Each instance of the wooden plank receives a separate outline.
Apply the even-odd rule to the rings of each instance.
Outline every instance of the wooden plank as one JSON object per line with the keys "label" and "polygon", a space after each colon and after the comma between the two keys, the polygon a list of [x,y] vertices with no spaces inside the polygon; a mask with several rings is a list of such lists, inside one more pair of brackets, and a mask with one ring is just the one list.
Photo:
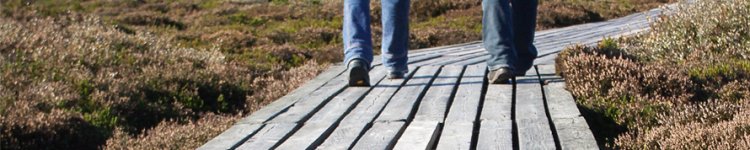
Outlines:
{"label": "wooden plank", "polygon": [[436,121],[440,123],[444,121],[447,110],[448,105],[451,99],[456,91],[459,79],[464,69],[464,66],[444,66],[441,70],[439,75],[435,79],[425,95],[422,99],[416,114],[414,120],[425,121]]}
{"label": "wooden plank", "polygon": [[326,102],[332,98],[337,94],[347,87],[348,75],[340,75],[330,81],[323,86],[308,95],[303,96],[304,100],[299,101],[287,109],[287,110],[271,120],[267,123],[298,123],[304,121],[312,115],[312,113],[321,108]]}
{"label": "wooden plank", "polygon": [[[339,125],[321,145],[319,148],[328,149],[347,149],[353,144],[360,134],[364,132],[368,123],[372,122],[391,98],[408,79],[384,79],[371,90],[365,98],[361,100],[353,110],[348,114],[344,118]],[[409,76],[415,71],[412,71]],[[414,69],[411,65],[410,68]]]}
{"label": "wooden plank", "polygon": [[513,124],[511,120],[482,120],[480,126],[479,135],[477,145],[477,149],[482,150],[506,150],[513,149],[513,130],[512,126]]}
{"label": "wooden plank", "polygon": [[482,65],[473,65],[471,66],[467,66],[463,75],[460,82],[459,86],[452,104],[450,108],[445,123],[457,122],[464,122],[473,123],[476,119],[483,90],[484,83],[486,78],[485,76],[487,68]]}
{"label": "wooden plank", "polygon": [[407,82],[393,97],[383,109],[382,113],[378,117],[375,121],[406,121],[412,118],[409,118],[416,110],[415,104],[418,104],[420,100],[426,92],[434,78],[437,75],[440,68],[439,66],[427,66],[425,67],[420,67],[415,73]]}
{"label": "wooden plank", "polygon": [[471,145],[472,137],[474,133],[473,126],[474,128],[474,123],[470,122],[446,122],[444,125],[439,142],[438,141],[437,150],[467,150],[471,149]]}
{"label": "wooden plank", "polygon": [[515,117],[518,130],[518,140],[520,149],[555,149],[556,147],[554,139],[546,111],[542,91],[541,85],[536,72],[535,69],[531,69],[527,74],[527,76],[517,77],[516,84]]}
{"label": "wooden plank", "polygon": [[[279,147],[279,149],[310,149],[314,148],[321,143],[340,121],[343,116],[349,112],[355,105],[360,100],[373,88],[371,87],[347,87],[344,91],[337,95],[331,100],[321,109],[314,114],[304,125],[282,144]],[[375,87],[385,76],[385,69],[382,67],[378,67],[371,71],[370,81],[374,83]]]}
{"label": "wooden plank", "polygon": [[443,60],[438,62],[434,62],[433,65],[447,65],[451,64],[465,60],[475,58],[486,56],[489,55],[484,51],[482,51],[474,54],[457,57],[447,59],[443,59]]}
{"label": "wooden plank", "polygon": [[394,148],[396,150],[417,150],[421,149],[426,150],[432,149],[433,145],[437,140],[439,133],[439,129],[440,123],[437,121],[415,121],[410,123],[406,129],[401,137],[396,144]]}
{"label": "wooden plank", "polygon": [[448,65],[463,65],[461,66],[470,65],[475,65],[481,63],[486,63],[487,61],[490,57],[490,55],[486,55],[484,56],[478,57],[465,60],[464,60],[450,64]]}
{"label": "wooden plank", "polygon": [[270,104],[255,112],[254,112],[249,116],[242,119],[238,124],[253,124],[262,123],[274,117],[293,104],[302,99],[317,89],[324,85],[329,81],[343,73],[346,69],[346,67],[342,65],[334,65],[319,75],[314,79],[306,83],[302,86]]}
{"label": "wooden plank", "polygon": [[564,81],[560,78],[554,75],[555,70],[553,65],[540,65],[538,66],[540,75],[555,76],[553,77],[543,77],[546,79],[544,87],[545,95],[549,108],[550,116],[556,131],[557,132],[562,149],[598,149],[598,146],[594,137],[588,125],[585,120],[581,115],[575,103],[575,100],[569,92],[564,89],[565,88]]}
{"label": "wooden plank", "polygon": [[561,149],[582,150],[594,150],[599,148],[593,135],[591,131],[586,123],[586,120],[582,117],[575,117],[573,118],[559,118],[554,120],[557,133],[559,136],[561,145]]}
{"label": "wooden plank", "polygon": [[489,84],[484,98],[482,111],[480,115],[480,120],[481,120],[477,145],[477,149],[490,150],[498,150],[513,149],[513,124],[512,120],[513,90],[513,84]]}
{"label": "wooden plank", "polygon": [[480,120],[503,121],[510,121],[512,118],[512,111],[511,113],[513,102],[512,104],[513,92],[513,84],[489,84],[487,90],[483,104],[482,113],[481,111]]}
{"label": "wooden plank", "polygon": [[205,144],[198,148],[198,150],[208,150],[227,149],[231,149],[234,147],[238,146],[237,144],[242,142],[246,138],[250,135],[254,133],[264,125],[261,124],[238,124],[231,127]]}
{"label": "wooden plank", "polygon": [[455,97],[447,115],[443,129],[437,149],[470,149],[474,132],[474,127],[479,109],[483,88],[485,82],[486,66],[484,65],[473,65],[471,66],[467,66],[461,80]]}
{"label": "wooden plank", "polygon": [[363,122],[359,123],[343,123],[339,124],[326,140],[319,146],[315,149],[326,150],[335,150],[350,149],[354,144],[354,143],[362,132],[368,127],[369,122]]}
{"label": "wooden plank", "polygon": [[297,124],[267,124],[252,137],[236,149],[242,150],[259,149],[271,149],[273,148],[287,137],[288,133],[295,129],[297,126]]}
{"label": "wooden plank", "polygon": [[401,121],[396,121],[394,122],[375,122],[372,127],[368,130],[354,146],[352,149],[355,150],[379,150],[392,149],[395,143],[395,139],[400,135],[405,124],[405,122]]}

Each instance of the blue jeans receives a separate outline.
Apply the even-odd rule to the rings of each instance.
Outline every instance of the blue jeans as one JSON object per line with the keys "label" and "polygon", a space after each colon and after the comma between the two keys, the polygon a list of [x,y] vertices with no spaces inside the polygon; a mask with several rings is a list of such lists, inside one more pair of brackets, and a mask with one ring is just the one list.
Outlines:
{"label": "blue jeans", "polygon": [[533,62],[536,58],[538,54],[537,50],[533,43],[537,12],[537,0],[513,0],[511,8],[509,0],[483,0],[483,33],[482,37],[484,46],[491,56],[488,60],[488,69],[495,70],[503,67],[507,67],[520,74],[524,73],[533,66]]}
{"label": "blue jeans", "polygon": [[[408,17],[410,4],[410,0],[381,0],[382,6],[382,23],[383,27],[382,46],[382,61],[384,66],[390,71],[408,71],[407,64],[408,59],[407,55],[409,36],[409,21]],[[353,59],[360,59],[366,61],[368,67],[373,59],[373,46],[371,37],[369,0],[344,0],[344,7],[343,31],[345,62],[346,63]]]}

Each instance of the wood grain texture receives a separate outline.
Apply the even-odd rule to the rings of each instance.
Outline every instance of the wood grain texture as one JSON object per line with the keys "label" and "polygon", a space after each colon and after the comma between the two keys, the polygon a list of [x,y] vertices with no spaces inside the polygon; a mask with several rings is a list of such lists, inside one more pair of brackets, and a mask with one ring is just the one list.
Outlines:
{"label": "wood grain texture", "polygon": [[349,114],[347,114],[341,122],[325,141],[319,147],[319,149],[346,149],[353,145],[355,141],[359,136],[359,135],[365,131],[367,124],[371,123],[385,106],[392,97],[408,79],[384,79],[371,90],[357,105]]}
{"label": "wood grain texture", "polygon": [[394,148],[396,150],[428,150],[433,148],[433,146],[437,140],[440,130],[440,123],[437,121],[415,121],[410,123],[402,135],[397,142]]}
{"label": "wood grain texture", "polygon": [[283,141],[287,137],[288,133],[294,130],[297,126],[297,124],[266,124],[262,129],[258,131],[255,135],[237,148],[240,150],[271,149],[278,145],[280,141]]}
{"label": "wood grain texture", "polygon": [[415,109],[416,105],[425,93],[433,79],[437,75],[440,68],[439,66],[426,66],[424,67],[420,67],[415,73],[407,82],[393,97],[383,109],[382,113],[378,117],[375,121],[407,121]]}
{"label": "wood grain texture", "polygon": [[557,76],[554,76],[555,69],[553,65],[538,65],[540,75],[553,76],[551,77],[544,77],[546,85],[544,85],[545,97],[549,107],[550,116],[559,138],[561,149],[598,149],[598,146],[594,137],[585,119],[581,116],[574,99],[570,93],[563,88],[565,88],[564,81]]}
{"label": "wood grain texture", "polygon": [[232,148],[239,145],[236,144],[240,143],[263,126],[262,124],[239,124],[231,127],[224,132],[219,135],[197,149],[202,150],[216,150],[220,149],[224,150]]}
{"label": "wood grain texture", "polygon": [[438,150],[467,150],[471,149],[471,145],[472,137],[474,133],[474,123],[470,122],[445,122],[437,147]]}
{"label": "wood grain texture", "polygon": [[401,121],[396,121],[394,122],[375,122],[371,128],[362,136],[352,149],[355,150],[379,150],[392,149],[395,143],[395,139],[402,133],[405,122]]}
{"label": "wood grain texture", "polygon": [[[333,98],[322,108],[318,111],[296,132],[282,144],[279,147],[279,149],[312,149],[321,143],[326,136],[330,133],[343,117],[346,114],[369,92],[372,87],[347,87],[344,91],[340,93]],[[370,74],[370,80],[376,87],[381,80],[385,78],[385,71],[384,67],[375,67]]]}
{"label": "wood grain texture", "polygon": [[457,89],[458,81],[464,69],[464,66],[444,66],[441,70],[440,74],[435,79],[425,95],[422,99],[416,114],[414,120],[419,121],[436,121],[440,123],[444,121],[447,110],[448,105],[456,89]]}
{"label": "wood grain texture", "polygon": [[483,90],[484,83],[486,79],[485,75],[486,73],[486,67],[479,65],[473,65],[471,66],[467,66],[461,80],[453,102],[450,108],[447,116],[445,122],[447,123],[458,122],[462,122],[473,123],[476,119]]}
{"label": "wood grain texture", "polygon": [[480,124],[480,130],[477,145],[477,149],[482,150],[506,150],[513,149],[513,131],[512,124],[513,124],[511,120],[482,120]]}
{"label": "wood grain texture", "polygon": [[555,149],[556,147],[552,131],[545,108],[541,85],[536,72],[534,68],[527,73],[527,76],[517,77],[516,84],[515,117],[518,130],[518,140],[520,149]]}

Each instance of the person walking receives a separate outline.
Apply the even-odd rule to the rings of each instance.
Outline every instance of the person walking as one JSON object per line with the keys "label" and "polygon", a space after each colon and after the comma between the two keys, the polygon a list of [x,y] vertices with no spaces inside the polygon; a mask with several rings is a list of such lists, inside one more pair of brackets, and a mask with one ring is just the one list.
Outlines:
{"label": "person walking", "polygon": [[[370,18],[370,0],[344,0],[343,34],[344,44],[344,53],[345,57],[344,62],[347,66],[347,70],[350,86],[369,86],[370,83],[368,74],[373,60],[373,46],[371,37]],[[409,21],[408,17],[410,4],[410,0],[381,0],[382,10],[382,20],[383,32],[381,49],[382,53],[382,63],[386,70],[389,78],[394,79],[403,78],[408,71],[407,64],[408,59],[407,54],[409,35]]]}
{"label": "person walking", "polygon": [[488,68],[490,72],[487,77],[491,84],[507,83],[509,79],[515,76],[524,76],[525,72],[532,68],[534,59],[536,59],[538,53],[536,48],[533,44],[534,33],[536,26],[537,6],[538,0],[512,0],[512,3],[508,0],[483,0],[482,4],[483,10],[483,33],[482,35],[483,45],[491,56],[487,61]]}

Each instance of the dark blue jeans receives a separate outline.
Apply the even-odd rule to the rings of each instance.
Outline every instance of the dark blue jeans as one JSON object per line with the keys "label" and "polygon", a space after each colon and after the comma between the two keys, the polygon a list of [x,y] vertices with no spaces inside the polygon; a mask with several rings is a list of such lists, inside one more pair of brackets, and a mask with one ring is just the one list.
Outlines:
{"label": "dark blue jeans", "polygon": [[[389,71],[396,72],[403,72],[408,71],[407,64],[408,59],[407,54],[409,35],[409,20],[408,20],[410,0],[381,0],[382,6],[382,23],[383,27],[382,46],[382,54],[383,64]],[[343,62],[347,63],[353,59],[360,59],[366,61],[369,66],[373,59],[372,45],[370,22],[370,8],[369,6],[370,0],[344,0],[343,37],[345,58]]]}
{"label": "dark blue jeans", "polygon": [[500,68],[507,67],[513,70],[517,73],[524,73],[533,66],[533,62],[538,54],[537,50],[533,43],[537,12],[537,0],[513,0],[512,4],[507,0],[483,0],[483,42],[484,46],[491,56],[488,60],[488,69],[495,70]]}

